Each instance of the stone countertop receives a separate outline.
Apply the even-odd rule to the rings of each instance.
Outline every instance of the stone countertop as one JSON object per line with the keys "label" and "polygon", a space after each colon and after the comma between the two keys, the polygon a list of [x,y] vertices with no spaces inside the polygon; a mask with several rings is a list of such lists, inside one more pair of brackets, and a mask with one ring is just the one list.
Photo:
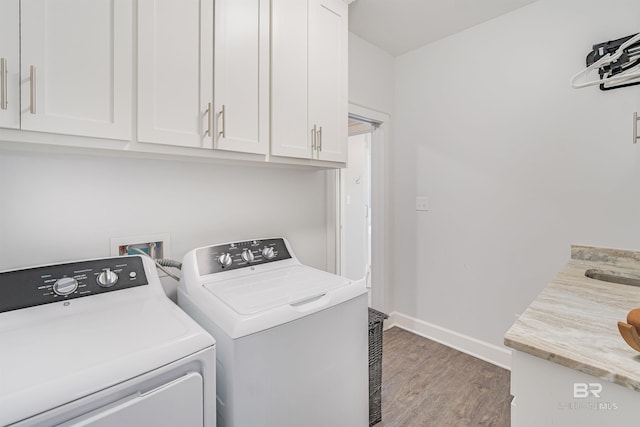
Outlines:
{"label": "stone countertop", "polygon": [[640,274],[640,251],[630,251],[573,245],[571,251],[571,260],[543,290],[503,337],[506,346],[617,384],[640,392],[640,354],[627,345],[618,331],[617,321],[626,322],[627,312],[640,306],[640,287],[624,285],[591,279],[585,276],[585,271],[592,268],[626,274]]}

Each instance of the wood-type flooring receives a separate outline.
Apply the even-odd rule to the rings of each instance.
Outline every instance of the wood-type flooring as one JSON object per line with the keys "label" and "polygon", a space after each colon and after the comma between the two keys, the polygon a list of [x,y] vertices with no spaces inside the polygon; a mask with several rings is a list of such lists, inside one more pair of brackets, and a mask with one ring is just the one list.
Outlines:
{"label": "wood-type flooring", "polygon": [[491,364],[412,333],[396,327],[393,327],[383,332],[382,391],[382,421],[374,427],[452,427],[477,426],[508,427],[510,423],[510,406],[511,398],[509,390],[510,372]]}

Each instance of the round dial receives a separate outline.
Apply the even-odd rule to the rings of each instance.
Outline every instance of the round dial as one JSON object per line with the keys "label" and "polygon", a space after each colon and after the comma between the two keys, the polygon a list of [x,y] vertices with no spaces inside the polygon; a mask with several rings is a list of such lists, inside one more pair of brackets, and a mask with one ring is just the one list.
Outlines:
{"label": "round dial", "polygon": [[262,254],[264,258],[269,260],[274,258],[275,257],[275,253],[274,252],[273,247],[264,247],[262,250]]}
{"label": "round dial", "polygon": [[243,260],[249,263],[253,262],[254,260],[254,255],[252,251],[248,249],[246,249],[242,252],[241,256]]}
{"label": "round dial", "polygon": [[77,280],[71,277],[66,277],[58,279],[53,286],[53,291],[57,294],[63,296],[68,295],[72,293],[77,289],[78,285]]}
{"label": "round dial", "polygon": [[224,253],[218,257],[218,260],[222,267],[227,267],[231,265],[232,263],[232,259],[230,254],[228,253]]}
{"label": "round dial", "polygon": [[114,285],[118,280],[118,275],[114,272],[110,270],[112,269],[107,268],[98,275],[97,280],[98,285],[102,287],[110,287]]}

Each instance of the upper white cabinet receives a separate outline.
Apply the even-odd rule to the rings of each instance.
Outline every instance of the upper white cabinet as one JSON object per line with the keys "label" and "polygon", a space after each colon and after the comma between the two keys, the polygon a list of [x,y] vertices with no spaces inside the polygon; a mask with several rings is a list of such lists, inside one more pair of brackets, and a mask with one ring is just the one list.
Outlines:
{"label": "upper white cabinet", "polygon": [[0,0],[0,141],[52,145],[222,159],[264,161],[331,167],[346,162],[347,124],[347,4],[341,0]]}
{"label": "upper white cabinet", "polygon": [[138,141],[195,147],[212,148],[213,142],[213,0],[138,0]]}
{"label": "upper white cabinet", "polygon": [[215,148],[249,153],[266,154],[269,146],[269,0],[215,0],[214,99],[215,109]]}
{"label": "upper white cabinet", "polygon": [[21,31],[21,129],[28,130],[126,140],[131,139],[132,111],[132,3],[128,0],[22,0],[20,13]]}
{"label": "upper white cabinet", "polygon": [[347,162],[348,114],[348,43],[347,16],[348,6],[341,0],[312,0],[310,4],[309,27],[309,123],[316,125],[316,147],[318,160],[341,162]]}
{"label": "upper white cabinet", "polygon": [[212,148],[240,152],[264,154],[268,151],[269,39],[269,3],[265,0],[215,0],[195,0],[138,0],[138,141],[195,147]]}
{"label": "upper white cabinet", "polygon": [[341,0],[311,0],[307,2],[296,0],[272,0],[272,59],[271,126],[271,155],[339,162],[347,162],[347,38],[348,6]]}
{"label": "upper white cabinet", "polygon": [[0,127],[13,128],[18,129],[20,126],[19,74],[20,58],[19,54],[20,50],[19,39],[19,0],[2,0],[0,3]]}

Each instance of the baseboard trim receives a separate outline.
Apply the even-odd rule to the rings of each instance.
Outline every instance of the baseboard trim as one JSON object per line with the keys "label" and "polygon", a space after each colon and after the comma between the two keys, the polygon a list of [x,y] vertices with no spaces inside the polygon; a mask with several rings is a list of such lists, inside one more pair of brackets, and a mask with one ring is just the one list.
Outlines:
{"label": "baseboard trim", "polygon": [[457,332],[396,312],[389,313],[389,318],[385,323],[385,329],[396,326],[437,342],[485,361],[505,369],[511,370],[511,351]]}

